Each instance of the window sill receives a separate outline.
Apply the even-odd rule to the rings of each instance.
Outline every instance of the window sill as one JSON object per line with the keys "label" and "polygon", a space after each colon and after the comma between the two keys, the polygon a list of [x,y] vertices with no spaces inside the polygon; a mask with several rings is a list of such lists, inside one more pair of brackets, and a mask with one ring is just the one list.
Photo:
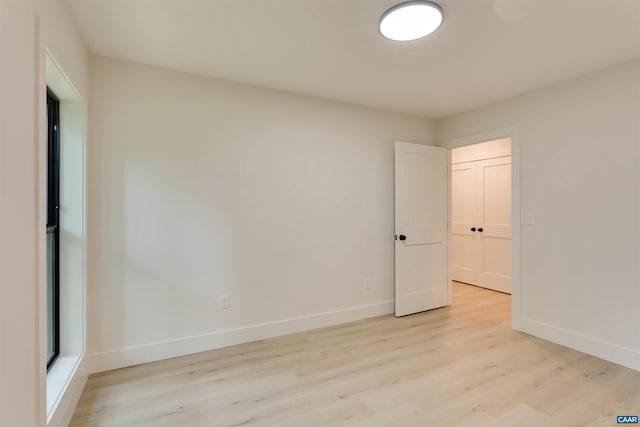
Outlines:
{"label": "window sill", "polygon": [[47,419],[50,420],[70,382],[77,370],[81,359],[80,355],[60,355],[55,361],[47,374],[46,398],[47,406]]}

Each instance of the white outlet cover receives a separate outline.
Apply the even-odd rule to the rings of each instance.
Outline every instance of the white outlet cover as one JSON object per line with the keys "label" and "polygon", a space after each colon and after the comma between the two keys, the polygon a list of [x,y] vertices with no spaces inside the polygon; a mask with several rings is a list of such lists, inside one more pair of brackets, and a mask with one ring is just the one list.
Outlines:
{"label": "white outlet cover", "polygon": [[219,297],[219,307],[222,309],[228,309],[230,304],[230,299],[228,295],[223,295]]}
{"label": "white outlet cover", "polygon": [[527,223],[528,225],[532,225],[535,224],[535,213],[533,212],[528,212],[527,215]]}

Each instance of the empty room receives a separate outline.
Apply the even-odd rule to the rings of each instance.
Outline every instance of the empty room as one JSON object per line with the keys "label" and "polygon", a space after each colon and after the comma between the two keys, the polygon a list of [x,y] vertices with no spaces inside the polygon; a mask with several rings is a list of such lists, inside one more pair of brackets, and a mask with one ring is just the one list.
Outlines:
{"label": "empty room", "polygon": [[640,403],[640,0],[0,0],[0,427],[231,426],[503,426],[538,427],[639,425]]}

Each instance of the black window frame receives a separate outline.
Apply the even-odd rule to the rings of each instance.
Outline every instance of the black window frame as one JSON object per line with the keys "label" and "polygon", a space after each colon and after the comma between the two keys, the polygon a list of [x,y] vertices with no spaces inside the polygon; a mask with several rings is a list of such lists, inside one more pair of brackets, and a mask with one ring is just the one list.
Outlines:
{"label": "black window frame", "polygon": [[[50,326],[53,330],[53,350],[47,354],[47,370],[49,370],[60,352],[60,225],[60,116],[59,99],[50,88],[47,88],[47,214],[46,235],[53,234],[54,238],[53,253],[47,247],[47,263],[52,256],[53,275],[52,273],[53,282],[52,286],[53,292],[52,304],[53,308],[53,325],[47,324],[47,343],[49,338]],[[47,310],[49,301],[47,294]],[[46,290],[49,291],[49,285]]]}

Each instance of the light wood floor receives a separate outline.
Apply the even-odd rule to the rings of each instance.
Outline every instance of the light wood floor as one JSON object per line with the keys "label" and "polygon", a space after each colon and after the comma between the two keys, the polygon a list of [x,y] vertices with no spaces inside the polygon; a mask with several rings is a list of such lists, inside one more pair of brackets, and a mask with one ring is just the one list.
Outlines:
{"label": "light wood floor", "polygon": [[615,415],[640,415],[640,373],[509,329],[510,296],[462,284],[454,284],[454,303],[451,307],[397,319],[392,316],[384,316],[323,329],[112,371],[91,376],[72,421],[71,426],[281,426],[482,426],[552,427],[557,426],[616,426]]}

